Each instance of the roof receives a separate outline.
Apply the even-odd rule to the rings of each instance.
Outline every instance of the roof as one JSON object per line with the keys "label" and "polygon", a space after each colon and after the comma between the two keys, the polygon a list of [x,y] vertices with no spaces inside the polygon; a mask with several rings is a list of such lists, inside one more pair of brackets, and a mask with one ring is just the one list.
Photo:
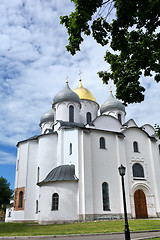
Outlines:
{"label": "roof", "polygon": [[81,79],[79,80],[80,82],[78,88],[74,89],[73,91],[78,95],[81,100],[83,99],[86,100],[90,100],[96,102],[96,100],[92,93],[87,89],[83,87],[82,82],[81,84]]}
{"label": "roof", "polygon": [[56,121],[59,122],[61,127],[75,128],[77,127],[80,128],[84,128],[84,124],[81,123],[71,122],[59,120]]}
{"label": "roof", "polygon": [[53,104],[54,104],[64,101],[71,101],[80,103],[80,99],[78,95],[70,89],[69,84],[68,86],[68,82],[66,82],[66,85],[63,90],[62,90],[55,96],[53,100]]}
{"label": "roof", "polygon": [[77,181],[78,179],[75,175],[75,166],[73,165],[61,165],[57,167],[50,171],[49,173],[43,181],[38,183],[37,185],[41,186],[42,185],[46,183],[52,182],[63,181]]}
{"label": "roof", "polygon": [[112,91],[109,97],[102,105],[100,110],[101,112],[101,114],[107,111],[113,110],[117,109],[116,110],[124,111],[125,113],[125,107],[122,103],[122,102],[118,100],[113,96]]}

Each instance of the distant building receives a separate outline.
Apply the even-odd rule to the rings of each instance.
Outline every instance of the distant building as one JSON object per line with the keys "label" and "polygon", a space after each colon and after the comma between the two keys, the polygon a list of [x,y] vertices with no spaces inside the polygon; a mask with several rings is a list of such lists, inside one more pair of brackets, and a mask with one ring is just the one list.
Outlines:
{"label": "distant building", "polygon": [[5,211],[4,210],[0,210],[0,222],[3,222],[5,219]]}
{"label": "distant building", "polygon": [[[99,112],[99,105],[91,92],[82,86],[81,79],[79,87],[72,92],[67,82],[64,89],[54,97],[51,109],[41,117],[40,124],[41,130],[41,134],[22,141],[17,144],[18,149],[17,156],[14,202],[14,209],[6,214],[6,221],[37,221],[40,223],[48,223],[66,221],[83,221],[101,219],[119,219],[123,217],[123,205],[121,183],[121,179],[118,172],[118,167],[122,164],[126,166],[125,185],[126,191],[128,216],[131,218],[143,218],[160,217],[160,142],[157,138],[153,126],[146,124],[139,128],[133,119],[125,121],[126,110],[124,105],[113,96],[112,91],[108,98],[102,105]],[[152,114],[150,108],[148,114]]]}

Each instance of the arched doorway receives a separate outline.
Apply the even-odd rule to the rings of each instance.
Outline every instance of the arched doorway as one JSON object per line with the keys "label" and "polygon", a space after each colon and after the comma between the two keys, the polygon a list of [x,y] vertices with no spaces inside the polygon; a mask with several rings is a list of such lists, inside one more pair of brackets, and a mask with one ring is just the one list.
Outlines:
{"label": "arched doorway", "polygon": [[148,218],[147,207],[146,202],[146,198],[145,194],[142,190],[138,189],[140,190],[136,190],[134,194],[135,211],[136,217],[137,218]]}

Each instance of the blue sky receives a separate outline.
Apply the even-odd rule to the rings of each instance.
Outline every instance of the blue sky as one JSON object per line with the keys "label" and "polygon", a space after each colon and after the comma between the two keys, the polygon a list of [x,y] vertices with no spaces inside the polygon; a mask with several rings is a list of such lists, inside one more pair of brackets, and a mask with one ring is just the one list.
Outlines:
{"label": "blue sky", "polygon": [[[81,52],[78,52],[75,56],[71,56],[66,50],[67,40],[68,36],[65,27],[60,24],[59,17],[70,13],[74,8],[73,4],[68,0],[26,0],[6,0],[0,2],[0,13],[1,17],[0,26],[0,118],[0,175],[6,178],[11,184],[11,188],[14,188],[15,167],[16,159],[16,143],[35,135],[40,134],[39,122],[42,115],[50,108],[53,97],[64,87],[67,75],[71,89],[78,87],[79,73],[80,69],[82,72],[82,77],[83,85],[91,91],[100,105],[109,97],[109,86],[103,85],[101,79],[98,78],[97,72],[101,70],[107,70],[108,66],[104,61],[104,56],[106,47],[102,47],[95,42],[91,37],[86,37],[81,46]],[[152,79],[142,77],[141,81],[146,88],[145,102],[138,104],[132,104],[127,107],[127,111],[126,120],[133,118],[139,126],[148,123],[152,124],[159,123],[160,115],[160,84],[156,84]],[[113,94],[115,89],[113,85]]]}

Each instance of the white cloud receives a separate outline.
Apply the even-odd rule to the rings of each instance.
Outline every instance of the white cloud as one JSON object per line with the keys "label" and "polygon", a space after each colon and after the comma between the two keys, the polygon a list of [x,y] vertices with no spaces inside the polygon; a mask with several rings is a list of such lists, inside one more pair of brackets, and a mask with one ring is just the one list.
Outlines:
{"label": "white cloud", "polygon": [[[73,3],[65,0],[44,0],[26,0],[28,1],[18,0],[14,1],[6,0],[0,2],[0,13],[1,17],[0,26],[0,37],[1,41],[0,50],[0,114],[0,144],[15,146],[17,142],[40,133],[39,122],[43,113],[47,112],[51,105],[52,99],[65,85],[66,77],[68,74],[70,87],[74,89],[78,86],[79,74],[79,69],[82,70],[83,85],[92,92],[100,105],[106,100],[109,94],[109,86],[103,85],[102,81],[98,77],[97,72],[101,70],[106,70],[108,67],[104,60],[105,48],[100,46],[90,37],[86,37],[81,47],[82,51],[73,56],[66,52],[67,38],[67,32],[64,26],[60,25],[59,16],[69,14],[73,9]],[[141,79],[147,88],[145,101],[140,104],[133,104],[126,109],[127,113],[126,120],[133,117],[137,122],[139,126],[145,123],[159,123],[160,115],[159,103],[160,97],[159,92],[160,86],[151,80],[147,80]],[[12,156],[8,153],[1,150],[0,155],[1,159],[0,164],[5,163],[12,162]]]}
{"label": "white cloud", "polygon": [[4,151],[1,151],[0,149],[0,165],[3,164],[11,164],[15,163],[15,156],[11,154]]}

